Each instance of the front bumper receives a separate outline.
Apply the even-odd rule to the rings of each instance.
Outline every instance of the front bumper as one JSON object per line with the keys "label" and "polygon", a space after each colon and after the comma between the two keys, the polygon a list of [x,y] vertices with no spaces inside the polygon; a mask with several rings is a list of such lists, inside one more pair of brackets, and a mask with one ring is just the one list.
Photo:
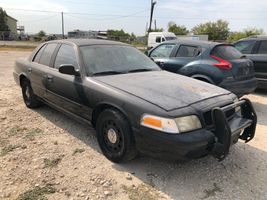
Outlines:
{"label": "front bumper", "polygon": [[[170,160],[183,160],[201,157],[210,154],[222,161],[227,155],[232,144],[236,143],[238,139],[249,141],[254,137],[257,120],[258,119],[249,99],[244,99],[236,103],[220,108],[214,108],[212,112],[213,120],[215,126],[215,130],[202,129],[180,134],[169,134],[161,132],[141,126],[141,129],[134,129],[134,133],[138,150],[142,153],[153,157]],[[224,113],[228,110],[236,107],[241,106],[241,115],[236,114],[232,119],[227,119]]]}
{"label": "front bumper", "polygon": [[226,80],[222,82],[217,86],[219,86],[228,90],[239,96],[240,96],[251,93],[257,88],[257,80],[255,77],[250,79],[240,81],[234,80]]}

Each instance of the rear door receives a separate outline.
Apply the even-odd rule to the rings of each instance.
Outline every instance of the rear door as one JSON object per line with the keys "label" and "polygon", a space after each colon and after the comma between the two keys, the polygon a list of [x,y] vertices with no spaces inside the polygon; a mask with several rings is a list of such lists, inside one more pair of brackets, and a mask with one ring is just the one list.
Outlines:
{"label": "rear door", "polygon": [[178,48],[174,55],[175,63],[175,69],[174,66],[168,66],[168,70],[171,71],[176,72],[182,68],[184,66],[185,66],[191,62],[201,59],[201,58],[197,56],[199,56],[201,52],[201,48],[197,46],[191,45],[181,44]]}
{"label": "rear door", "polygon": [[41,98],[45,98],[46,88],[45,83],[46,85],[46,79],[45,75],[50,68],[50,63],[53,53],[58,45],[55,43],[47,43],[49,44],[44,44],[38,51],[34,57],[33,57],[31,65],[28,69],[29,76],[31,81],[31,85],[35,94]]}
{"label": "rear door", "polygon": [[251,59],[254,63],[255,75],[258,79],[267,79],[267,74],[266,76],[267,70],[267,54],[266,50],[267,46],[267,40],[259,41],[261,40],[243,40],[234,44],[235,46],[239,51],[247,56],[247,58]]}
{"label": "rear door", "polygon": [[263,41],[259,41],[256,49],[254,54],[250,55],[247,55],[253,60],[255,67],[255,73],[256,77],[260,80],[262,79],[266,81],[267,79],[267,40],[261,40]]}

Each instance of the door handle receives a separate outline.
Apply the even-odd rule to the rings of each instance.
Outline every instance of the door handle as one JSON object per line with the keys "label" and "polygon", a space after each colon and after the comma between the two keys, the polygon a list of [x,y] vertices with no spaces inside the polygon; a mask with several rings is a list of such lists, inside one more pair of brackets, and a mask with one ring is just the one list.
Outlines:
{"label": "door handle", "polygon": [[164,62],[160,62],[157,64],[161,67],[165,67],[164,66],[165,63]]}
{"label": "door handle", "polygon": [[30,73],[32,72],[32,68],[28,67],[30,68],[27,69],[29,74]]}
{"label": "door handle", "polygon": [[49,75],[46,76],[46,77],[49,82],[52,82],[53,80],[53,76]]}

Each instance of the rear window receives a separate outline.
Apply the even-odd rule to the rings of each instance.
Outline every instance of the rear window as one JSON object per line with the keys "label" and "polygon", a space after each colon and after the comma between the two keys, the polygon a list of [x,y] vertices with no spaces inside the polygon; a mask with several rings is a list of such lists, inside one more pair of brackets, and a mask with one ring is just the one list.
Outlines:
{"label": "rear window", "polygon": [[50,62],[54,51],[57,46],[57,44],[55,43],[50,43],[52,44],[47,44],[41,56],[39,63],[44,65],[49,66],[49,64]]}
{"label": "rear window", "polygon": [[219,45],[215,47],[214,47],[211,53],[211,55],[213,55],[222,59],[228,60],[232,60],[241,58],[242,56],[242,54],[236,49],[232,46],[228,45]]}

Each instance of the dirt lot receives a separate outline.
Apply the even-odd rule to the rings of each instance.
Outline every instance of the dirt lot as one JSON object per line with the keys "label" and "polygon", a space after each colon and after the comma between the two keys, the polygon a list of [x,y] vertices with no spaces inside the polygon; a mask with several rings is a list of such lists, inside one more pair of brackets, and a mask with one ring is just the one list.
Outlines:
{"label": "dirt lot", "polygon": [[230,154],[224,161],[220,162],[209,156],[198,160],[194,160],[186,163],[175,163],[160,161],[145,157],[141,157],[126,164],[115,164],[107,160],[101,153],[96,141],[95,132],[92,128],[78,123],[58,112],[46,106],[33,110],[27,109],[22,100],[20,88],[15,85],[12,74],[14,62],[16,58],[29,55],[29,52],[1,50],[0,55],[0,156],[0,199],[95,199],[177,199],[181,200],[196,199],[258,199],[256,200],[267,199],[267,92],[260,92],[247,96],[253,103],[258,114],[258,125],[255,139],[247,144],[240,142],[232,148]]}

